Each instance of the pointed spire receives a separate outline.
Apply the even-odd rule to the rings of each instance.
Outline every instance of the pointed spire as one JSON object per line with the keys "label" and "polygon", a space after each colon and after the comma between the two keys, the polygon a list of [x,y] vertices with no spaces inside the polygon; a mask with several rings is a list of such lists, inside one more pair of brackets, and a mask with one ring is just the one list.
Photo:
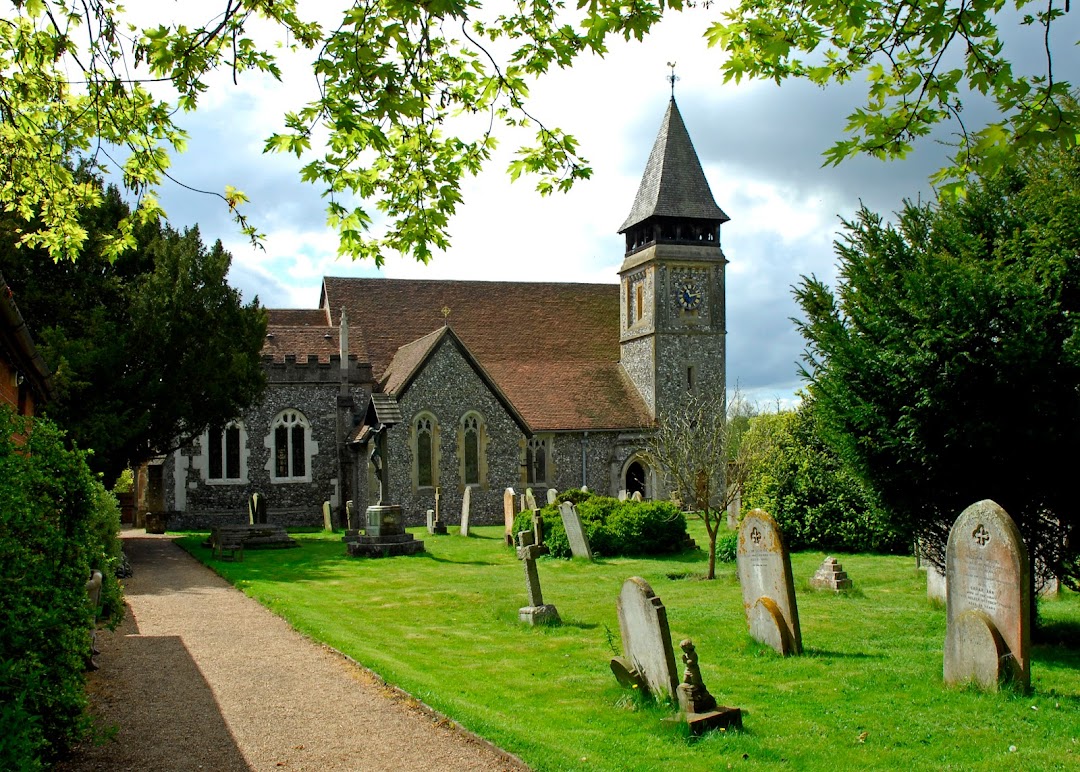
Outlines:
{"label": "pointed spire", "polygon": [[650,155],[630,214],[617,231],[622,233],[653,216],[712,220],[722,224],[730,219],[715,202],[697,155],[673,96],[672,96]]}

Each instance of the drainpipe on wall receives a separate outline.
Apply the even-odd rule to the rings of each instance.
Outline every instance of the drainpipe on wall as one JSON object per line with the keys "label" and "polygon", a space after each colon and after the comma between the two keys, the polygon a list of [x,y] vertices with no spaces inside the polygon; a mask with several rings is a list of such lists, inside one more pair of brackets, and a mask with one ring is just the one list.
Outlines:
{"label": "drainpipe on wall", "polygon": [[581,474],[582,478],[581,487],[587,487],[587,442],[588,432],[583,432],[581,443]]}

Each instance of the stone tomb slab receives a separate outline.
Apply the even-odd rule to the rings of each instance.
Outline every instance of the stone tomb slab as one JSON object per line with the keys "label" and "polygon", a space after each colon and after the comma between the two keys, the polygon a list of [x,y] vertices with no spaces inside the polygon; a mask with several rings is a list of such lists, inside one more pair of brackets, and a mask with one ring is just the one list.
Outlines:
{"label": "stone tomb slab", "polygon": [[774,519],[763,510],[755,509],[746,515],[738,531],[737,570],[742,590],[745,610],[750,633],[755,640],[767,644],[783,656],[802,653],[801,633],[789,555],[780,530]]}
{"label": "stone tomb slab", "polygon": [[559,507],[561,517],[573,557],[592,560],[592,554],[588,539],[579,515],[573,505],[568,502],[562,502]]}
{"label": "stone tomb slab", "polygon": [[948,685],[974,683],[986,690],[997,690],[1001,682],[1010,681],[1024,689],[1030,686],[1029,570],[1027,549],[1014,522],[1001,506],[990,500],[983,500],[970,506],[961,513],[950,530],[946,553],[946,596],[947,629],[944,649],[943,678]]}
{"label": "stone tomb slab", "polygon": [[[617,601],[617,607],[623,650],[622,667],[637,673],[647,686],[650,694],[659,699],[675,700],[678,677],[665,607],[646,580],[635,576],[627,579],[624,583]],[[627,662],[631,667],[625,668]]]}

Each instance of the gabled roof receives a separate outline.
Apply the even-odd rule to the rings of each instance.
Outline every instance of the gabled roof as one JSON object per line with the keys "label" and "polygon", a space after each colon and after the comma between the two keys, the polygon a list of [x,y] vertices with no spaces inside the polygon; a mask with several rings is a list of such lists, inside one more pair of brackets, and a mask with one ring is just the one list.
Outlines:
{"label": "gabled roof", "polygon": [[320,307],[346,310],[351,350],[365,352],[376,380],[393,389],[434,341],[420,341],[449,323],[456,338],[533,431],[643,428],[651,424],[646,407],[619,364],[619,285],[610,284],[533,283],[325,277]]}
{"label": "gabled roof", "polygon": [[[417,340],[400,347],[384,374],[382,386],[384,392],[398,399],[402,397],[430,359],[442,345],[453,345],[466,362],[477,374],[522,430],[527,434],[531,433],[528,425],[518,410],[503,393],[498,385],[449,326],[445,326]],[[373,403],[376,395],[372,395]]]}
{"label": "gabled roof", "polygon": [[[276,362],[283,362],[287,355],[296,356],[298,361],[306,361],[309,355],[316,355],[319,361],[325,363],[330,362],[330,356],[340,354],[340,329],[337,324],[330,321],[331,313],[325,308],[313,309],[267,309],[268,315],[267,335],[261,354],[269,356]],[[349,334],[349,353],[356,356],[359,362],[367,361],[367,354],[363,349],[362,342],[357,336]]]}
{"label": "gabled roof", "polygon": [[13,292],[0,274],[0,346],[15,369],[27,378],[36,393],[36,398],[44,402],[52,397],[52,373],[37,349],[27,326],[14,300]]}
{"label": "gabled roof", "polygon": [[619,229],[619,234],[652,216],[658,216],[712,220],[722,223],[730,219],[715,202],[696,152],[675,101],[672,96],[650,155],[630,213]]}

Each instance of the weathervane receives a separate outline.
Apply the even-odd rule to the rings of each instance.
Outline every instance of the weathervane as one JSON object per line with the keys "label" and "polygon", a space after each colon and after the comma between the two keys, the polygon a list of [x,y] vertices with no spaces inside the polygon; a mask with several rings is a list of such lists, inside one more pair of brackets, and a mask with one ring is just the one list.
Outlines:
{"label": "weathervane", "polygon": [[671,69],[671,73],[666,79],[670,82],[671,86],[671,93],[672,99],[674,96],[674,89],[676,81],[681,79],[675,75],[676,62],[668,62],[667,64]]}

